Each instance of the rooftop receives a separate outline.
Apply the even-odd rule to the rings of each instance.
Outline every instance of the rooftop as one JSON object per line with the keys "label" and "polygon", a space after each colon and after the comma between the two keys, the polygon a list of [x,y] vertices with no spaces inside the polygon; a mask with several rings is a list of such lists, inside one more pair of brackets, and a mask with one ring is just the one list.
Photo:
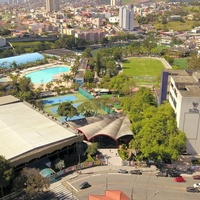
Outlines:
{"label": "rooftop", "polygon": [[44,58],[45,57],[41,54],[36,52],[36,53],[23,54],[18,56],[14,56],[0,59],[0,67],[5,68],[10,68],[14,62],[15,63],[17,64],[17,65],[29,63],[27,62],[34,62],[38,60],[43,60]]}
{"label": "rooftop", "polygon": [[11,104],[12,96],[7,96],[9,97],[4,97],[0,97],[0,103],[3,99],[4,104],[6,98],[8,99],[8,104],[0,105],[0,155],[6,156],[6,159],[14,159],[19,156],[22,156],[23,154],[31,152],[40,148],[43,148],[50,145],[54,145],[61,142],[72,139],[74,137],[76,137],[75,133],[58,124],[54,121],[43,115],[29,106],[24,103],[19,101],[20,102],[14,101],[18,98],[13,98],[13,102]]}

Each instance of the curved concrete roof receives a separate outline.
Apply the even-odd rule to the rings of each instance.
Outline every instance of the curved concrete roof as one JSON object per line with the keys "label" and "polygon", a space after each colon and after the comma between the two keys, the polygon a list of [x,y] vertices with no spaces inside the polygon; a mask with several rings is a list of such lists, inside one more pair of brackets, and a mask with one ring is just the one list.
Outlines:
{"label": "curved concrete roof", "polygon": [[11,65],[14,63],[12,62],[16,62],[17,65],[29,63],[27,62],[34,62],[38,60],[43,60],[44,58],[45,57],[41,54],[36,52],[35,53],[21,54],[23,55],[14,56],[0,59],[0,67],[5,68],[10,68],[10,64]]}
{"label": "curved concrete roof", "polygon": [[91,140],[93,138],[100,135],[105,135],[112,138],[112,139],[116,140],[124,136],[129,135],[133,135],[132,131],[130,129],[130,122],[127,116],[107,116],[102,120],[98,121],[82,127],[76,129],[83,133],[87,139],[87,140]]}

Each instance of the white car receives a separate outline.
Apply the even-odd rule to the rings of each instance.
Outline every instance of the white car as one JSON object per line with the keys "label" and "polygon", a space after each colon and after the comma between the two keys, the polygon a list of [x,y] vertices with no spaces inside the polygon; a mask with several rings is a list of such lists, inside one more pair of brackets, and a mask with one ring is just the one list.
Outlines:
{"label": "white car", "polygon": [[196,183],[192,186],[195,188],[200,188],[200,183]]}

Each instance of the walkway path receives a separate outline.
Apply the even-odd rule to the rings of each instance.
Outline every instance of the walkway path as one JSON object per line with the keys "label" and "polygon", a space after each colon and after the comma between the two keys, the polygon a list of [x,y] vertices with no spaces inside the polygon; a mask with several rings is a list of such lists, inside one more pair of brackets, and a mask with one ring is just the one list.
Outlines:
{"label": "walkway path", "polygon": [[122,164],[122,160],[119,156],[117,152],[117,149],[98,149],[98,151],[102,153],[102,155],[106,157],[107,159],[107,163],[110,167],[110,165],[117,166],[121,166]]}

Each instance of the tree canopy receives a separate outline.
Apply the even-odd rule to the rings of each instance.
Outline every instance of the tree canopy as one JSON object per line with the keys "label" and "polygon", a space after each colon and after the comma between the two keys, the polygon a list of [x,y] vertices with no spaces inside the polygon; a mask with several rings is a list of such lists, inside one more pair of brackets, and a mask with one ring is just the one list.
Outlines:
{"label": "tree canopy", "polygon": [[21,172],[19,176],[17,177],[16,178],[13,183],[13,187],[15,191],[24,190],[27,196],[31,198],[35,198],[36,197],[46,189],[48,189],[50,185],[50,181],[49,178],[45,177],[42,177],[39,170],[35,168],[24,168]]}
{"label": "tree canopy", "polygon": [[57,109],[57,114],[61,116],[65,116],[67,121],[68,118],[74,117],[72,116],[78,115],[77,109],[72,105],[73,104],[69,102],[65,102],[60,104],[59,103],[58,111]]}
{"label": "tree canopy", "polygon": [[0,157],[0,184],[1,194],[2,198],[4,195],[3,191],[3,187],[5,187],[9,185],[10,181],[12,178],[13,174],[13,170],[11,166],[10,167],[10,162],[8,160],[7,161],[5,157],[1,156]]}
{"label": "tree canopy", "polygon": [[124,112],[128,113],[131,124],[131,128],[133,132],[133,139],[129,144],[129,148],[135,149],[137,153],[136,157],[139,159],[168,160],[177,160],[180,154],[184,152],[186,145],[186,138],[185,133],[178,130],[175,118],[175,114],[173,109],[169,103],[167,102],[157,107],[155,99],[150,89],[146,88],[140,88],[136,94],[130,98],[125,98],[122,102],[122,107]]}

